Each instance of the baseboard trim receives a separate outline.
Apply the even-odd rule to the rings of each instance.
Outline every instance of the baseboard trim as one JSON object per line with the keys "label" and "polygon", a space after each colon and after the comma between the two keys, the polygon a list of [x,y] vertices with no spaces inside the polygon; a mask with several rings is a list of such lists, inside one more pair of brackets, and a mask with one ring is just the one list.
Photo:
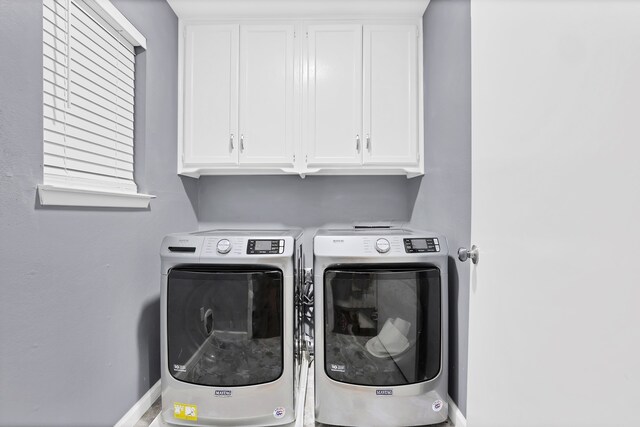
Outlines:
{"label": "baseboard trim", "polygon": [[[146,392],[118,422],[113,427],[133,427],[137,422],[161,395],[161,385],[159,380]],[[447,399],[449,408],[449,418],[452,424],[456,427],[467,427],[466,419],[451,397],[447,395]]]}
{"label": "baseboard trim", "polygon": [[133,427],[160,396],[161,394],[161,387],[160,380],[158,380],[131,408],[113,427]]}
{"label": "baseboard trim", "polygon": [[456,427],[466,427],[467,425],[466,419],[451,397],[447,395],[447,399],[449,407],[449,418],[452,424]]}

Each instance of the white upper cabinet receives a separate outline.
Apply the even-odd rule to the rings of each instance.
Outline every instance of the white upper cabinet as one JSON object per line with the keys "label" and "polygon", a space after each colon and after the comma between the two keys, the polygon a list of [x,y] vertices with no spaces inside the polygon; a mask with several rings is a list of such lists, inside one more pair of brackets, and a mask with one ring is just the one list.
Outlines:
{"label": "white upper cabinet", "polygon": [[239,101],[240,165],[248,164],[264,166],[269,165],[274,166],[293,167],[294,143],[294,115],[293,111],[294,93],[294,25],[242,25],[240,29],[240,94]]}
{"label": "white upper cabinet", "polygon": [[364,99],[363,129],[365,144],[363,163],[367,165],[417,165],[419,160],[418,141],[418,78],[417,25],[364,25],[363,32],[364,83],[363,87]]}
{"label": "white upper cabinet", "polygon": [[358,25],[312,25],[307,28],[308,48],[308,101],[306,158],[308,166],[360,165],[362,155],[362,27]]}
{"label": "white upper cabinet", "polygon": [[[408,0],[406,14],[394,14],[399,5],[393,1],[376,3],[379,9],[369,15],[362,4],[344,0],[338,6],[367,17],[325,14],[295,17],[286,13],[277,17],[269,15],[271,2],[266,0],[259,9],[266,14],[264,20],[254,13],[250,16],[200,16],[181,2],[174,5],[190,17],[186,20],[180,17],[179,145],[178,172],[188,176],[228,174],[400,174],[412,177],[424,174],[423,146],[422,15],[414,11],[424,10],[424,0]],[[291,0],[288,4],[294,8],[318,7],[317,11],[324,11],[325,3],[315,0],[309,0],[309,4]],[[203,2],[200,6],[212,13],[215,2]]]}
{"label": "white upper cabinet", "polygon": [[238,161],[237,145],[235,141],[237,133],[238,61],[239,25],[191,25],[185,29],[184,42],[183,136],[183,163],[185,168],[205,167],[223,165],[236,165]]}

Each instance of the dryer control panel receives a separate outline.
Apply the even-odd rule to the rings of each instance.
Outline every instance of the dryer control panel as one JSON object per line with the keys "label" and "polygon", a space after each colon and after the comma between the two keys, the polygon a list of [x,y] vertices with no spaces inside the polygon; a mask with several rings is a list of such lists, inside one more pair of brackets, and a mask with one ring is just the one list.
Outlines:
{"label": "dryer control panel", "polygon": [[413,238],[409,239],[404,239],[405,252],[409,253],[440,252],[440,247],[439,242],[437,238]]}
{"label": "dryer control panel", "polygon": [[281,239],[274,240],[272,239],[249,239],[247,245],[247,254],[281,254],[284,252],[284,248],[285,240]]}

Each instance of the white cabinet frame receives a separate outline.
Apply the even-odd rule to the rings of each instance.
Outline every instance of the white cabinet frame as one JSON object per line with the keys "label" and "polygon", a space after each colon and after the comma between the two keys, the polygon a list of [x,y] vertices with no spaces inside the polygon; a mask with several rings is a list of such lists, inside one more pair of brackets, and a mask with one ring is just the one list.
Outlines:
{"label": "white cabinet frame", "polygon": [[[362,161],[362,26],[357,24],[326,24],[322,25],[309,25],[306,30],[307,40],[307,61],[308,72],[305,76],[308,89],[307,96],[308,114],[306,115],[308,127],[306,138],[306,162],[309,167],[340,165],[361,165]],[[341,75],[340,81],[330,82],[330,78],[336,80],[336,73]]]}
{"label": "white cabinet frame", "polygon": [[[185,59],[180,66],[181,78],[180,93],[179,112],[179,134],[185,138],[179,138],[180,143],[179,160],[186,168],[197,168],[210,165],[219,166],[238,165],[238,146],[237,142],[238,126],[238,66],[239,25],[233,25],[191,25],[182,32],[184,38],[180,45],[184,50]],[[229,51],[228,62],[219,64],[218,59],[224,56],[219,53]],[[223,120],[214,120],[214,117],[206,117],[209,113],[219,116]]]}
{"label": "white cabinet frame", "polygon": [[[298,174],[303,177],[308,174],[325,175],[405,175],[409,178],[424,174],[423,82],[422,19],[406,17],[396,18],[352,18],[340,20],[315,18],[307,20],[287,18],[274,19],[246,18],[234,18],[214,20],[202,19],[179,20],[179,38],[178,131],[178,174],[197,178],[202,175]],[[193,25],[228,25],[238,28],[238,52],[242,52],[242,39],[243,27],[293,27],[293,75],[292,102],[293,112],[287,115],[294,118],[292,126],[286,125],[292,136],[292,144],[286,158],[281,156],[243,157],[240,153],[240,136],[242,132],[242,100],[236,107],[237,115],[234,143],[238,153],[234,163],[219,160],[215,163],[189,156],[186,142],[188,137],[185,95],[186,78],[185,74],[186,58],[185,39],[186,29]],[[402,153],[395,158],[385,160],[366,154],[366,130],[371,129],[363,115],[363,110],[366,117],[365,80],[365,71],[362,66],[367,60],[361,56],[366,52],[362,37],[363,29],[383,27],[390,25],[416,29],[415,47],[417,51],[415,65],[416,87],[416,156],[412,156]],[[356,152],[356,134],[360,139],[360,154],[350,159],[345,158],[323,159],[314,157],[310,152],[312,129],[313,123],[309,120],[314,94],[311,90],[309,55],[310,45],[309,37],[313,37],[313,29],[328,28],[332,26],[351,26],[360,28],[360,69],[361,75],[359,124],[354,125],[353,148]],[[242,99],[240,84],[242,53],[238,55],[238,79],[236,83],[237,99]],[[284,138],[289,138],[287,133]]]}
{"label": "white cabinet frame", "polygon": [[[239,132],[240,166],[251,165],[293,168],[294,164],[294,31],[295,27],[291,24],[277,25],[268,24],[264,25],[240,25]],[[254,60],[262,63],[260,67],[255,65]],[[285,46],[277,46],[280,41]],[[278,53],[278,47],[284,49]]]}
{"label": "white cabinet frame", "polygon": [[418,144],[418,78],[417,51],[418,29],[415,25],[363,25],[363,130],[364,138],[363,165],[404,165],[417,166],[419,157]]}

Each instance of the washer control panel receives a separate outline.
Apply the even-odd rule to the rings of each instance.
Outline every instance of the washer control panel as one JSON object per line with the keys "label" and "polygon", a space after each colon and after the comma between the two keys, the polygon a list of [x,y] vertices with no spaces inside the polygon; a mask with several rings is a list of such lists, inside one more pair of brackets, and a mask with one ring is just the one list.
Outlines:
{"label": "washer control panel", "polygon": [[410,239],[404,239],[404,245],[406,253],[413,253],[436,252],[440,252],[440,246],[438,238],[412,238]]}
{"label": "washer control panel", "polygon": [[229,253],[232,248],[232,246],[231,242],[227,239],[223,239],[219,240],[216,246],[216,248],[217,252],[221,254],[225,254]]}
{"label": "washer control panel", "polygon": [[380,253],[388,253],[391,247],[390,243],[387,239],[383,238],[380,238],[376,240],[375,245],[376,250]]}
{"label": "washer control panel", "polygon": [[266,254],[282,254],[284,251],[284,245],[285,241],[282,239],[278,240],[264,239],[249,239],[247,245],[247,254],[253,254],[257,255]]}

